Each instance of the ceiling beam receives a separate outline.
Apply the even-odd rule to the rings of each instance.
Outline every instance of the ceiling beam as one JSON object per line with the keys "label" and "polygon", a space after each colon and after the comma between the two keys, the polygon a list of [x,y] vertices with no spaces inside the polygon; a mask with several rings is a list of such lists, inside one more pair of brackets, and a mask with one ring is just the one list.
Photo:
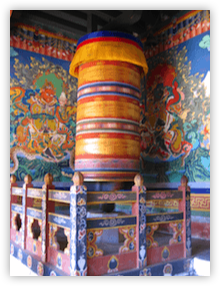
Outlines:
{"label": "ceiling beam", "polygon": [[27,21],[32,24],[41,26],[43,25],[49,27],[54,30],[54,29],[58,29],[59,31],[65,35],[65,33],[72,35],[72,37],[76,39],[79,38],[76,36],[84,36],[87,32],[87,28],[85,27],[80,26],[76,24],[72,24],[72,26],[70,22],[67,26],[67,21],[62,23],[60,21],[52,20],[51,17],[46,17],[42,13],[42,15],[35,13],[32,14],[31,12],[35,12],[36,11],[31,11],[27,13],[26,12],[25,10],[25,14],[21,13],[22,14],[18,13],[19,14],[14,13],[14,19],[18,20],[19,21]]}
{"label": "ceiling beam", "polygon": [[106,29],[123,28],[127,28],[127,26],[131,26],[132,25],[140,20],[142,15],[142,11],[140,10],[126,10],[119,16],[112,21],[107,24],[102,28],[108,30]]}
{"label": "ceiling beam", "polygon": [[94,15],[95,15],[104,20],[107,22],[109,22],[115,19],[115,17],[109,15],[103,12],[96,10],[82,10],[82,12],[84,12],[88,14],[91,13]]}
{"label": "ceiling beam", "polygon": [[120,12],[122,11],[116,10],[99,10],[99,12],[102,12],[106,14],[115,18],[116,18],[121,15],[124,11]]}
{"label": "ceiling beam", "polygon": [[41,12],[45,13],[58,18],[61,19],[68,21],[68,22],[77,24],[82,26],[87,27],[87,20],[83,19],[80,17],[75,16],[70,14],[65,11],[55,10],[41,10]]}

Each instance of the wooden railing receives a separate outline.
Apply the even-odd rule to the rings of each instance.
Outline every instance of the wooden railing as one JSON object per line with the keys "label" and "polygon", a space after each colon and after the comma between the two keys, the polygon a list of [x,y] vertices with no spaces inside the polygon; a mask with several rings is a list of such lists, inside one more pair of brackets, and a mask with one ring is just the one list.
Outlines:
{"label": "wooden railing", "polygon": [[[183,176],[180,187],[176,190],[146,190],[141,175],[136,175],[135,184],[130,190],[103,192],[88,192],[83,183],[83,178],[81,174],[76,172],[73,178],[74,185],[68,190],[59,190],[54,188],[52,176],[48,173],[45,177],[45,183],[42,188],[35,188],[29,175],[25,177],[23,187],[18,187],[15,176],[11,176],[10,225],[10,237],[13,247],[18,247],[20,252],[18,256],[22,257],[21,253],[27,253],[26,263],[28,267],[34,267],[30,261],[36,258],[38,275],[69,275],[73,276],[94,275],[102,275],[135,269],[139,269],[166,261],[190,257],[191,253],[190,195],[190,190],[187,184],[187,178]],[[104,214],[100,211],[90,212],[87,207],[111,203],[130,206],[130,214],[113,212]],[[168,201],[173,200],[177,201],[178,209],[174,211],[156,212],[149,213],[148,205],[154,205],[157,201]],[[57,209],[56,204],[63,205],[63,213]],[[38,206],[34,203],[35,199],[42,201]]]}
{"label": "wooden railing", "polygon": [[[191,255],[191,223],[190,219],[191,215],[190,210],[190,190],[187,185],[188,181],[184,175],[181,180],[181,186],[176,190],[149,190],[147,193],[147,204],[152,206],[157,205],[162,206],[162,212],[147,213],[147,249],[148,265],[150,265],[176,259],[190,257]],[[172,210],[166,207],[166,201],[168,206],[170,205],[170,201],[175,201],[177,209]],[[163,204],[159,203],[157,202],[163,202]],[[152,202],[152,204],[148,203]]]}

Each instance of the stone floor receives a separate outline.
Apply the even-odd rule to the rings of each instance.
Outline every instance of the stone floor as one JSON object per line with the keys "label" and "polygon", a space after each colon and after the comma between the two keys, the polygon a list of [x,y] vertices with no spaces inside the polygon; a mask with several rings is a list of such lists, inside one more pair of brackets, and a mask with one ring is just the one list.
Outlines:
{"label": "stone floor", "polygon": [[205,240],[192,238],[192,256],[208,261],[210,261],[210,240]]}
{"label": "stone floor", "polygon": [[194,270],[194,275],[192,276],[210,276],[210,240],[208,240],[194,239],[196,238],[192,239],[192,253]]}
{"label": "stone floor", "polygon": [[21,261],[17,259],[11,255],[10,256],[10,276],[38,276],[37,274],[32,271],[26,266],[20,262]]}

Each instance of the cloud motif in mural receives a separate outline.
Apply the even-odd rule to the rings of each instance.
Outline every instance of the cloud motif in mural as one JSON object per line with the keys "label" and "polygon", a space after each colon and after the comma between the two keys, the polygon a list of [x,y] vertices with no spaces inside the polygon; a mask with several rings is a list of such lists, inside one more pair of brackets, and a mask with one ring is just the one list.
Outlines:
{"label": "cloud motif in mural", "polygon": [[209,52],[210,50],[210,35],[206,35],[201,39],[203,40],[199,43],[199,47],[204,48],[202,49],[206,49],[207,48]]}
{"label": "cloud motif in mural", "polygon": [[13,47],[10,47],[10,57],[16,57],[18,54],[14,49]]}

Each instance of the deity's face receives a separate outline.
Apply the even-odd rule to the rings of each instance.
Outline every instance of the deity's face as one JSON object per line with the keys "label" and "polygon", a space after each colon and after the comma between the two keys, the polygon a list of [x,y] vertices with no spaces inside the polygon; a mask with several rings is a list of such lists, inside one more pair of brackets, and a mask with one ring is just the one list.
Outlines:
{"label": "deity's face", "polygon": [[41,92],[41,99],[42,99],[48,104],[49,104],[53,101],[56,100],[55,91],[50,87],[46,87],[42,89]]}

